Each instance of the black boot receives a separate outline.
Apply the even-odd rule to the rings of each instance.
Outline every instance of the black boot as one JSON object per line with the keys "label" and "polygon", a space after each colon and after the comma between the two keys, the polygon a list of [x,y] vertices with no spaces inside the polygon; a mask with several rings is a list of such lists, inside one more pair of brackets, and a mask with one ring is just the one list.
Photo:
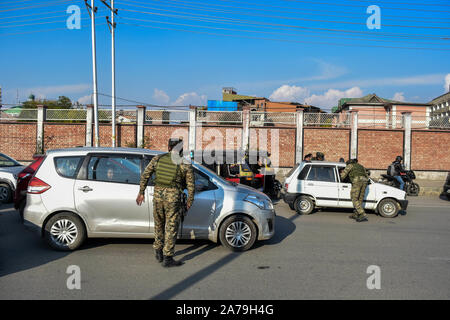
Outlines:
{"label": "black boot", "polygon": [[169,268],[167,267],[181,266],[185,262],[179,261],[174,260],[172,256],[164,256],[163,265],[163,267]]}
{"label": "black boot", "polygon": [[157,261],[161,263],[162,261],[163,263],[163,253],[162,249],[158,249],[160,250],[155,250],[155,256]]}
{"label": "black boot", "polygon": [[368,221],[368,219],[366,215],[364,213],[363,215],[359,215],[356,220],[358,222],[363,222]]}

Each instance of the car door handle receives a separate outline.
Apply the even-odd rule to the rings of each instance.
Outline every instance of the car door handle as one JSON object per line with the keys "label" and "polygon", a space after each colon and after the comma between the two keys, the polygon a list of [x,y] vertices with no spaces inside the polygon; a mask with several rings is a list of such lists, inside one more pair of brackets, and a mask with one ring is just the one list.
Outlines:
{"label": "car door handle", "polygon": [[85,192],[93,191],[93,189],[87,186],[85,186],[81,188],[78,188],[78,190]]}
{"label": "car door handle", "polygon": [[313,183],[309,183],[306,185],[310,186],[314,186],[314,184]]}
{"label": "car door handle", "polygon": [[348,186],[341,186],[344,188],[348,188]]}

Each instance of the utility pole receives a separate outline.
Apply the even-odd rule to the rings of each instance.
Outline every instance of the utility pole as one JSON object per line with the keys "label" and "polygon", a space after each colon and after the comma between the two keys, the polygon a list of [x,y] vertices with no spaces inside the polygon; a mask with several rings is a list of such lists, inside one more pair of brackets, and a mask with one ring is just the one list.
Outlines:
{"label": "utility pole", "polygon": [[91,19],[91,28],[92,48],[92,52],[93,74],[93,91],[94,113],[94,124],[95,128],[94,145],[95,147],[99,147],[99,133],[98,112],[98,102],[97,81],[97,77],[96,54],[96,49],[95,26],[95,15],[97,8],[94,4],[94,0],[91,0],[91,5],[87,4],[87,0],[85,0],[85,4],[90,15]]}
{"label": "utility pole", "polygon": [[109,21],[109,16],[106,17],[107,23],[111,33],[111,46],[112,76],[112,147],[116,147],[116,105],[115,84],[115,33],[116,23],[114,22],[114,18],[117,13],[118,9],[114,9],[114,0],[110,0],[111,4],[109,6],[105,0],[101,0],[105,6],[107,6],[111,11],[111,21]]}

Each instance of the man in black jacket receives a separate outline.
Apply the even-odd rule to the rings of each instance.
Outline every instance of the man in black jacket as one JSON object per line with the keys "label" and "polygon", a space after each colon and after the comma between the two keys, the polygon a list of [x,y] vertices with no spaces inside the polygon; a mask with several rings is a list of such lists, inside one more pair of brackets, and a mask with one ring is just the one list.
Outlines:
{"label": "man in black jacket", "polygon": [[404,181],[401,176],[402,175],[400,174],[405,172],[405,169],[402,163],[403,158],[401,156],[397,156],[395,160],[392,164],[394,170],[392,171],[394,172],[389,172],[387,173],[391,175],[399,182],[400,186],[400,190],[404,190],[404,185],[405,185]]}

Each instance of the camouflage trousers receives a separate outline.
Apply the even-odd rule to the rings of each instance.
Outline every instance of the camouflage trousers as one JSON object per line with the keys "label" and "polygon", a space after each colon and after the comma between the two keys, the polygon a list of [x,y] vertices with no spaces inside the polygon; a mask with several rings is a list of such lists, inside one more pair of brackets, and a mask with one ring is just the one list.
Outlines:
{"label": "camouflage trousers", "polygon": [[173,188],[161,188],[155,187],[153,201],[153,206],[154,228],[155,238],[153,246],[155,250],[163,250],[163,256],[173,256],[175,251],[175,245],[181,217],[180,191]]}
{"label": "camouflage trousers", "polygon": [[355,209],[359,216],[364,215],[365,215],[365,212],[363,206],[363,202],[366,189],[368,184],[368,180],[366,178],[360,177],[362,178],[357,178],[352,182],[351,195],[352,202]]}

